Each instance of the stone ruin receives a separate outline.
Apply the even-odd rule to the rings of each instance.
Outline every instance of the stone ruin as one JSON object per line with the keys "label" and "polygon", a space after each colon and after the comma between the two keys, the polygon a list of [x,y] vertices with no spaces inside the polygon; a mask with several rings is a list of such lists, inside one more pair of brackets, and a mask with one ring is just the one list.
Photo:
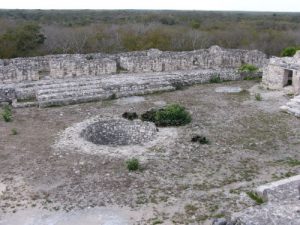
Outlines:
{"label": "stone ruin", "polygon": [[211,48],[199,50],[183,52],[165,52],[155,49],[151,49],[147,51],[133,52],[114,54],[103,54],[99,53],[83,55],[82,54],[66,55],[53,55],[38,57],[8,59],[0,60],[0,102],[11,102],[14,107],[25,107],[34,106],[45,107],[55,105],[65,105],[93,101],[115,98],[134,95],[140,95],[162,91],[168,91],[175,90],[180,86],[204,83],[209,81],[213,77],[217,76],[224,80],[236,80],[241,79],[241,75],[237,71],[240,66],[245,63],[254,65],[261,68],[267,63],[267,56],[262,52],[255,50],[224,49],[218,46],[212,46]]}
{"label": "stone ruin", "polygon": [[262,83],[263,86],[271,90],[282,90],[286,93],[291,95],[295,95],[286,105],[281,107],[281,110],[292,114],[300,118],[300,95],[299,97],[300,91],[300,51],[298,51],[294,57],[284,57],[282,58],[274,57],[269,60],[269,62],[264,69]]}
{"label": "stone ruin", "polygon": [[298,95],[300,94],[300,51],[293,57],[286,57],[280,58],[276,57],[272,57],[267,65],[264,69],[262,84],[267,88],[273,90],[285,89],[287,93]]}

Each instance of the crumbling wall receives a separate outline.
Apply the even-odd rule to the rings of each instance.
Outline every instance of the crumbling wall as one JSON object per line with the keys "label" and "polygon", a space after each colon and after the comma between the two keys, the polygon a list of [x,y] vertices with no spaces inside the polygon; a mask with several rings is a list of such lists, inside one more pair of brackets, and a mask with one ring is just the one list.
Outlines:
{"label": "crumbling wall", "polygon": [[294,94],[300,94],[300,52],[299,52],[293,57],[286,57],[282,58],[276,57],[271,58],[268,63],[264,68],[263,71],[263,75],[262,82],[263,86],[269,89],[274,90],[278,90],[283,89],[286,85],[287,77],[286,72],[287,70],[292,71],[292,89]]}
{"label": "crumbling wall", "polygon": [[1,60],[0,65],[0,83],[16,83],[26,81],[35,81],[45,79],[65,78],[90,75],[93,76],[97,76],[105,74],[111,74],[116,73],[116,61],[106,58],[99,57],[97,54],[92,54],[90,55],[68,55],[46,56],[42,57],[20,58]]}
{"label": "crumbling wall", "polygon": [[260,68],[262,68],[267,62],[267,58],[265,54],[259,51],[255,50],[252,51],[236,49],[224,49],[218,46],[212,46],[210,49],[198,50],[187,52],[164,52],[157,50],[152,50],[148,51],[148,54],[134,56],[130,55],[121,56],[119,60],[119,65],[123,70],[134,73],[147,72],[154,72],[173,71],[180,70],[203,69],[235,68],[239,68],[243,63],[252,64]]}
{"label": "crumbling wall", "polygon": [[214,45],[211,49],[198,50],[187,52],[163,52],[157,49],[153,49],[146,51],[122,53],[118,54],[91,54],[85,55],[81,54],[67,55],[52,55],[39,57],[8,59],[0,60],[0,83],[19,83],[25,81],[33,81],[49,79],[66,78],[70,78],[84,76],[99,76],[109,74],[114,74],[122,72],[135,73],[174,71],[184,70],[203,69],[238,68],[244,63],[252,64],[261,68],[266,62],[267,58],[264,53],[254,50],[255,51],[242,50],[224,49]]}

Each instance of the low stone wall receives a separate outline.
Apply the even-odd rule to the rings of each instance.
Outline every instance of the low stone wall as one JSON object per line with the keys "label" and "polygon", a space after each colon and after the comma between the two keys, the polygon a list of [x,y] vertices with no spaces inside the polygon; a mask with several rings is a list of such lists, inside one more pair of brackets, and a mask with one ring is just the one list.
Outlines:
{"label": "low stone wall", "polygon": [[252,64],[262,69],[267,60],[266,54],[255,50],[251,51],[245,50],[224,49],[214,45],[211,49],[198,50],[187,52],[163,52],[157,49],[153,49],[146,51],[115,54],[103,54],[99,53],[83,55],[84,54],[64,55],[51,55],[39,57],[7,59],[0,61],[0,83],[18,83],[26,81],[33,81],[63,78],[73,78],[85,76],[100,76],[110,74],[116,74],[121,72],[134,73],[159,72],[184,70],[203,69],[218,69],[225,68],[236,69],[244,63]]}

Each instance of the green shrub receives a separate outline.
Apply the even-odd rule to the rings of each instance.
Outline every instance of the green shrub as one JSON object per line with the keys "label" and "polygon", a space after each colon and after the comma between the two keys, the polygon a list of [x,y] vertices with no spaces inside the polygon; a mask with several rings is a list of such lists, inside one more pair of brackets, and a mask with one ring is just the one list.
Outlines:
{"label": "green shrub", "polygon": [[251,64],[244,64],[239,68],[239,72],[247,72],[254,73],[258,71],[258,68],[255,66]]}
{"label": "green shrub", "polygon": [[284,49],[283,49],[281,53],[281,56],[284,57],[293,57],[297,51],[298,50],[300,50],[300,47],[288,47]]}
{"label": "green shrub", "polygon": [[138,119],[138,114],[135,112],[124,112],[122,115],[123,118],[130,120]]}
{"label": "green shrub", "polygon": [[204,136],[198,135],[196,135],[192,137],[191,141],[193,142],[197,142],[201,144],[209,144],[209,140]]}
{"label": "green shrub", "polygon": [[257,93],[255,95],[255,99],[258,101],[262,101],[262,99],[261,94]]}
{"label": "green shrub", "polygon": [[248,191],[250,192],[246,192],[248,196],[258,204],[259,204],[259,205],[264,203],[264,201],[256,192]]}
{"label": "green shrub", "polygon": [[157,112],[157,111],[156,109],[152,109],[148,111],[147,111],[141,115],[142,122],[143,121],[149,121],[155,123],[156,121],[155,116]]}
{"label": "green shrub", "polygon": [[5,106],[2,113],[2,117],[5,122],[9,122],[12,121],[12,112],[10,107],[9,106]]}
{"label": "green shrub", "polygon": [[17,135],[18,133],[16,129],[17,128],[12,128],[11,131],[12,136],[13,135]]}
{"label": "green shrub", "polygon": [[140,167],[140,165],[138,159],[134,158],[133,158],[131,159],[130,159],[126,161],[127,169],[130,171],[135,171],[139,169]]}
{"label": "green shrub", "polygon": [[149,121],[153,122],[158,126],[163,126],[161,127],[170,126],[178,126],[187,124],[191,122],[191,115],[186,111],[184,107],[177,104],[174,104],[170,105],[165,107],[165,108],[157,110],[153,109],[141,115],[143,116],[141,117],[143,121]]}
{"label": "green shrub", "polygon": [[211,83],[221,83],[222,81],[220,77],[221,76],[216,75],[212,77],[211,77],[209,81]]}

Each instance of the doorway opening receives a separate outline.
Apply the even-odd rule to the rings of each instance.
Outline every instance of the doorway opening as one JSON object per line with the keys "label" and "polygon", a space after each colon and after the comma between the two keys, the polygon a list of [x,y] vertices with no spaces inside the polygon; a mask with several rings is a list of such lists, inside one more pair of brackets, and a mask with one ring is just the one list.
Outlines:
{"label": "doorway opening", "polygon": [[291,70],[285,69],[284,72],[284,87],[287,86],[291,86],[293,83],[292,84],[293,80],[292,82],[293,78],[293,70]]}

